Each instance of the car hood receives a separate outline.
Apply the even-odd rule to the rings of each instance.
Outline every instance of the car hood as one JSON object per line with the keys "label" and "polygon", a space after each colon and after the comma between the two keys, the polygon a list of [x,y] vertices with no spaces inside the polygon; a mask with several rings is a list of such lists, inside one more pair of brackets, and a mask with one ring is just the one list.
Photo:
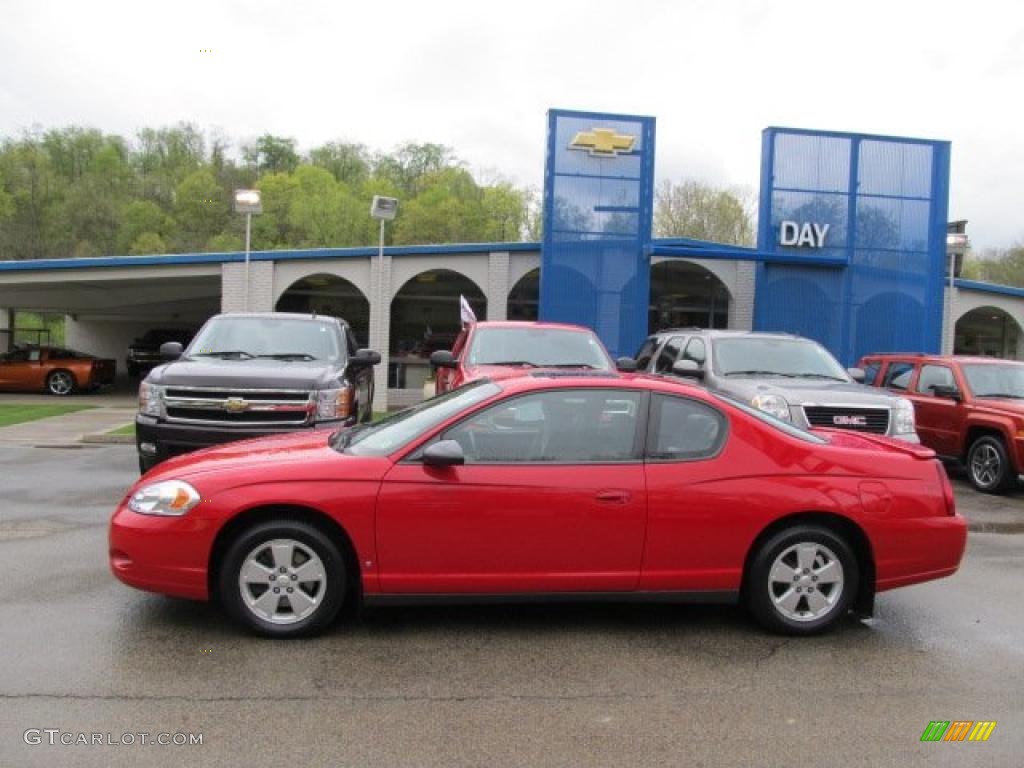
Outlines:
{"label": "car hood", "polygon": [[162,462],[139,482],[143,485],[169,479],[188,479],[216,476],[221,485],[264,483],[279,481],[322,481],[327,477],[334,479],[379,479],[391,464],[386,458],[349,456],[334,450],[330,445],[331,430],[313,430],[238,441],[200,450]]}
{"label": "car hood", "polygon": [[718,389],[747,401],[759,394],[775,394],[783,397],[792,405],[833,405],[839,403],[846,405],[879,406],[890,406],[897,398],[880,389],[851,382],[832,382],[819,379],[805,379],[774,377],[733,377],[723,380]]}
{"label": "car hood", "polygon": [[326,361],[292,361],[261,359],[227,360],[212,358],[186,358],[156,367],[147,378],[148,383],[167,386],[278,389],[314,389],[329,388],[338,378],[338,367]]}

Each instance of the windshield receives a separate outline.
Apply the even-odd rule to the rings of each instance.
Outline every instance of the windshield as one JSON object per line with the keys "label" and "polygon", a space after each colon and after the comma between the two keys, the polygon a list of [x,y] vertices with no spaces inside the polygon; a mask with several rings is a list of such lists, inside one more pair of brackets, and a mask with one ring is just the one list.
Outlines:
{"label": "windshield", "polygon": [[467,361],[469,365],[485,365],[516,364],[540,367],[580,367],[606,371],[614,369],[612,363],[600,342],[592,331],[533,327],[478,328],[475,332]]}
{"label": "windshield", "polygon": [[969,387],[974,396],[980,398],[990,397],[999,398],[1024,399],[1024,365],[1009,363],[1004,364],[965,364],[961,366]]}
{"label": "windshield", "polygon": [[489,380],[479,380],[414,406],[375,423],[337,432],[332,438],[332,447],[347,454],[359,456],[381,456],[390,454],[463,410],[498,394],[502,389]]}
{"label": "windshield", "polygon": [[717,338],[713,343],[715,371],[721,376],[776,376],[806,378],[817,378],[847,382],[851,380],[845,370],[825,349],[815,342],[805,339],[757,337]]}
{"label": "windshield", "polygon": [[718,398],[772,427],[789,435],[809,443],[824,444],[829,442],[822,437],[788,422],[782,420],[762,410],[755,408],[744,402],[724,394],[711,392]]}
{"label": "windshield", "polygon": [[255,357],[290,359],[339,361],[344,355],[334,323],[306,318],[261,317],[224,315],[214,318],[207,323],[189,346],[187,355],[245,359]]}

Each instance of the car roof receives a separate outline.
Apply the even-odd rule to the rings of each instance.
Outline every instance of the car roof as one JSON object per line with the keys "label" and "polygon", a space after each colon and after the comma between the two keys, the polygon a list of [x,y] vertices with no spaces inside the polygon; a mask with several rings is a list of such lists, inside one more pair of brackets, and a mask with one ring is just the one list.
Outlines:
{"label": "car roof", "polygon": [[988,364],[1004,364],[1008,363],[1019,364],[1024,364],[1020,361],[988,356],[970,355],[946,355],[922,353],[893,353],[871,353],[863,355],[861,359],[876,359],[890,361],[913,361],[953,363]]}
{"label": "car roof", "polygon": [[348,325],[343,319],[333,315],[320,315],[313,313],[279,312],[233,312],[229,313],[220,313],[210,318],[211,319],[222,317],[243,318],[268,318],[291,319],[300,319],[320,321],[335,322],[344,325]]}
{"label": "car roof", "polygon": [[678,327],[661,329],[649,335],[649,337],[659,337],[667,335],[683,334],[687,333],[704,335],[714,337],[740,337],[763,338],[784,338],[788,339],[813,340],[796,334],[785,332],[770,332],[750,331],[731,329],[710,329],[695,327]]}
{"label": "car roof", "polygon": [[595,332],[590,328],[582,325],[552,322],[532,321],[478,321],[472,324],[476,328],[518,328],[551,329],[561,330],[582,331],[590,333]]}
{"label": "car roof", "polygon": [[557,370],[548,372],[540,371],[510,378],[502,378],[495,381],[506,393],[515,393],[549,389],[578,388],[602,388],[633,389],[643,391],[656,391],[671,394],[683,394],[705,400],[713,399],[706,389],[688,380],[674,379],[641,373],[635,373]]}

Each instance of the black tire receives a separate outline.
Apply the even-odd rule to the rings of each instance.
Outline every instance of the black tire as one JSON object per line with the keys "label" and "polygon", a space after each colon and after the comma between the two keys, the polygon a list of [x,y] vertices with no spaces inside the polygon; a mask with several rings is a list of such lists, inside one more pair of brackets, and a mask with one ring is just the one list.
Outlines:
{"label": "black tire", "polygon": [[[846,616],[857,592],[861,572],[856,556],[843,538],[828,528],[811,524],[800,524],[783,530],[771,536],[759,547],[752,560],[744,584],[745,602],[752,616],[765,628],[773,632],[792,635],[813,635],[830,629]],[[799,544],[813,547],[816,553],[809,573],[794,567],[796,586],[785,587],[785,582],[772,578],[772,569],[779,557],[798,557],[794,550]],[[834,565],[826,567],[833,556],[841,568],[838,594],[832,595],[836,583],[826,585],[824,575],[815,578],[815,572],[837,574]],[[776,601],[786,597],[797,600],[789,612]],[[816,612],[810,602],[812,592],[817,592],[813,599],[825,601],[825,606]],[[781,566],[790,567],[785,561]]]}
{"label": "black tire", "polygon": [[[312,525],[298,520],[281,519],[258,524],[244,531],[230,544],[219,569],[217,581],[217,595],[221,603],[234,619],[257,634],[275,638],[290,638],[310,635],[322,630],[332,623],[345,603],[348,588],[345,556],[324,532]],[[240,582],[241,570],[251,555],[262,547],[269,553],[269,541],[292,541],[300,546],[295,549],[309,549],[320,560],[325,575],[322,581],[321,592],[313,592],[316,605],[306,617],[297,619],[279,618],[289,623],[277,623],[262,616],[246,602]],[[277,606],[288,606],[290,611],[291,600],[283,592],[289,588],[300,589],[296,582],[284,580]],[[268,573],[277,578],[279,569],[275,563]],[[249,599],[258,599],[263,593],[257,595],[247,587]]]}
{"label": "black tire", "polygon": [[68,396],[74,393],[76,389],[75,379],[71,372],[63,369],[53,370],[47,377],[45,384],[47,393],[56,396]]}
{"label": "black tire", "polygon": [[1002,494],[1011,488],[1016,480],[1016,471],[1001,438],[990,435],[985,435],[976,439],[971,445],[968,451],[966,466],[968,476],[972,485],[980,492],[992,494]]}

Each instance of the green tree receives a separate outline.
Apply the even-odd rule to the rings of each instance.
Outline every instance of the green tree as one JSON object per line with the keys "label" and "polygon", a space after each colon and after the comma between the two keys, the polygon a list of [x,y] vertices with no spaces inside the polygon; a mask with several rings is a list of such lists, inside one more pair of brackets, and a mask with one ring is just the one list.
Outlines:
{"label": "green tree", "polygon": [[288,219],[295,245],[309,247],[357,245],[360,231],[364,229],[367,211],[363,210],[358,199],[346,185],[337,181],[331,173],[321,168],[305,165],[299,167],[294,174],[296,185],[289,207]]}
{"label": "green tree", "polygon": [[486,241],[517,241],[521,239],[527,220],[528,212],[526,194],[506,181],[483,189],[482,203],[485,222],[483,236]]}
{"label": "green tree", "polygon": [[657,237],[685,237],[741,245],[753,245],[754,233],[751,217],[739,193],[716,187],[693,180],[689,180],[676,184],[667,179],[657,187],[654,217],[654,232]]}
{"label": "green tree", "polygon": [[135,239],[128,249],[129,255],[143,255],[162,254],[167,252],[167,247],[163,238],[155,232],[143,232]]}
{"label": "green tree", "polygon": [[1019,243],[1007,249],[988,249],[978,254],[968,253],[963,265],[962,275],[966,278],[1016,287],[1024,287],[1024,243]]}
{"label": "green tree", "polygon": [[148,200],[132,200],[120,212],[120,225],[117,238],[117,252],[122,253],[129,251],[140,236],[145,233],[154,234],[162,238],[166,237],[171,231],[173,227],[173,220],[165,214],[157,204]]}
{"label": "green tree", "polygon": [[197,250],[204,246],[209,239],[220,232],[227,226],[230,215],[229,195],[218,184],[211,171],[207,167],[188,174],[176,189],[174,208],[174,216],[177,228],[177,235],[174,243],[175,247],[184,250]]}
{"label": "green tree", "polygon": [[310,151],[309,158],[312,165],[322,168],[331,172],[335,179],[344,183],[355,189],[362,185],[369,176],[371,168],[371,156],[365,145],[353,143],[339,142],[330,142]]}
{"label": "green tree", "polygon": [[296,151],[296,142],[294,138],[280,137],[269,134],[265,134],[256,140],[253,144],[243,147],[243,157],[248,165],[255,168],[260,174],[264,172],[291,172],[295,170],[299,163],[300,158]]}
{"label": "green tree", "polygon": [[424,191],[412,198],[400,213],[394,228],[394,242],[399,244],[426,243],[478,242],[486,240],[484,235],[486,218],[483,206],[483,193],[467,170],[449,167],[420,179]]}

